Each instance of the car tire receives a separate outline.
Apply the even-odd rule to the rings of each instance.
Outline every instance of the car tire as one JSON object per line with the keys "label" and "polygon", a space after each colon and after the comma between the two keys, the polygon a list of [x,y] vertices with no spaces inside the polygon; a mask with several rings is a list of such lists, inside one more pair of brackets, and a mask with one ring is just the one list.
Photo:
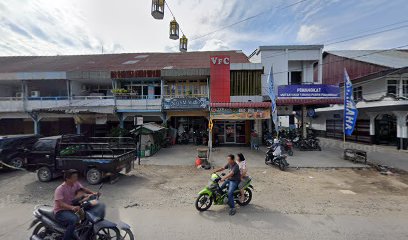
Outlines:
{"label": "car tire", "polygon": [[24,159],[20,157],[16,157],[14,158],[9,161],[9,165],[13,167],[18,169],[23,167],[24,163]]}
{"label": "car tire", "polygon": [[99,184],[102,180],[102,172],[99,170],[95,168],[90,168],[86,173],[86,178],[89,184],[94,185]]}
{"label": "car tire", "polygon": [[50,168],[48,167],[40,167],[42,168],[38,169],[37,174],[38,180],[41,182],[48,182],[52,180],[53,174]]}

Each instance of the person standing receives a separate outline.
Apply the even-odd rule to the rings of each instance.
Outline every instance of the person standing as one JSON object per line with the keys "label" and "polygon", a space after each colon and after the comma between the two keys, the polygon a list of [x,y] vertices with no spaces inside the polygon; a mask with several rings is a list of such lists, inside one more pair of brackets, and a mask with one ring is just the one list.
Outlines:
{"label": "person standing", "polygon": [[224,182],[220,188],[221,190],[227,187],[228,185],[228,204],[230,208],[229,214],[234,216],[236,212],[234,198],[233,194],[235,190],[236,190],[241,179],[240,171],[238,165],[235,161],[235,156],[231,154],[227,156],[227,165],[214,171],[214,173],[218,172],[223,171],[226,169],[228,169],[231,171],[220,180]]}
{"label": "person standing", "polygon": [[71,169],[64,172],[64,182],[56,188],[54,195],[54,212],[56,220],[63,224],[66,228],[63,238],[63,240],[72,240],[73,238],[76,223],[79,221],[79,217],[75,213],[81,208],[78,206],[73,206],[72,203],[75,198],[75,194],[78,190],[82,189],[85,193],[90,194],[97,194],[82,186],[78,181],[79,171]]}

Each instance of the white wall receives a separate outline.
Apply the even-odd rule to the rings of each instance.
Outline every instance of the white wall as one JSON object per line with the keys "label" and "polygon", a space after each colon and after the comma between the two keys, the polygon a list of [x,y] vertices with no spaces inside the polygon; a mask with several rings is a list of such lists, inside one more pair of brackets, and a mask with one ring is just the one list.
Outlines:
{"label": "white wall", "polygon": [[262,64],[264,68],[264,73],[262,76],[262,95],[268,95],[268,89],[267,80],[271,68],[273,65],[273,77],[275,85],[275,90],[278,91],[276,86],[283,85],[288,85],[288,71],[292,70],[296,70],[305,71],[301,74],[304,78],[304,82],[313,82],[313,69],[312,64],[320,60],[321,50],[263,50],[257,55],[259,56],[254,56],[249,60],[254,61],[258,61],[260,56]]}

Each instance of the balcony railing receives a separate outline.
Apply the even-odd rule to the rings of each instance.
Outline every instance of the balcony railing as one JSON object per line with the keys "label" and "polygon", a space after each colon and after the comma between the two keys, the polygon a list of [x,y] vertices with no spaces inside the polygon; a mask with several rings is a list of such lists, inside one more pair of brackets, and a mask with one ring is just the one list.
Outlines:
{"label": "balcony railing", "polygon": [[116,96],[116,102],[115,100],[115,96],[74,96],[70,97],[66,96],[33,97],[28,97],[25,102],[23,97],[0,97],[0,112],[20,112],[44,109],[75,107],[117,107],[118,109],[151,110],[161,110],[161,95],[139,96],[126,95],[128,96]]}

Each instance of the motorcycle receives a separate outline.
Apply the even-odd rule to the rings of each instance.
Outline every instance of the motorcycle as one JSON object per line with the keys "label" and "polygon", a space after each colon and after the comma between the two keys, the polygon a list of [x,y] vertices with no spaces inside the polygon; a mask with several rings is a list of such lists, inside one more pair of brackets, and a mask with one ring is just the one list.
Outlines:
{"label": "motorcycle", "polygon": [[277,150],[278,147],[280,148],[280,144],[276,146],[274,146],[268,147],[268,151],[266,152],[265,163],[265,164],[269,165],[271,164],[279,167],[280,170],[285,171],[286,169],[289,165],[286,160],[287,156],[282,154],[280,150]]}
{"label": "motorcycle", "polygon": [[181,144],[188,144],[189,142],[189,137],[187,133],[186,132],[182,132],[178,137],[178,143]]}
{"label": "motorcycle", "polygon": [[[74,240],[85,240],[89,239],[96,240],[108,239],[117,240],[126,240],[124,239],[134,240],[134,237],[129,225],[125,223],[121,222],[117,224],[104,219],[104,210],[94,211],[84,204],[82,204],[79,211],[75,213],[79,216],[80,220],[75,230],[74,235]],[[61,240],[65,231],[65,227],[58,222],[55,218],[53,207],[45,205],[35,206],[33,214],[35,218],[28,229],[35,227],[29,240]],[[99,192],[102,187],[102,184],[94,198],[99,199]]]}
{"label": "motorcycle", "polygon": [[319,139],[313,137],[309,137],[309,138],[301,140],[299,143],[299,150],[304,151],[316,150],[321,151],[320,143]]}
{"label": "motorcycle", "polygon": [[283,152],[288,154],[289,156],[293,156],[293,145],[291,141],[287,139],[283,138],[281,140],[280,138],[280,143],[283,148]]}
{"label": "motorcycle", "polygon": [[[225,173],[221,174],[221,176],[217,173],[213,173],[207,186],[202,189],[198,194],[198,196],[195,202],[195,206],[197,210],[201,212],[207,210],[211,207],[213,203],[216,205],[224,205],[228,203],[228,197],[227,188],[221,190],[219,184],[222,176],[225,176]],[[240,200],[240,190],[238,189],[234,191],[234,200],[238,205],[242,206],[246,206],[251,202],[252,198],[252,193],[253,187],[251,184],[251,180],[249,180],[243,188],[244,190],[244,200],[242,203]]]}

